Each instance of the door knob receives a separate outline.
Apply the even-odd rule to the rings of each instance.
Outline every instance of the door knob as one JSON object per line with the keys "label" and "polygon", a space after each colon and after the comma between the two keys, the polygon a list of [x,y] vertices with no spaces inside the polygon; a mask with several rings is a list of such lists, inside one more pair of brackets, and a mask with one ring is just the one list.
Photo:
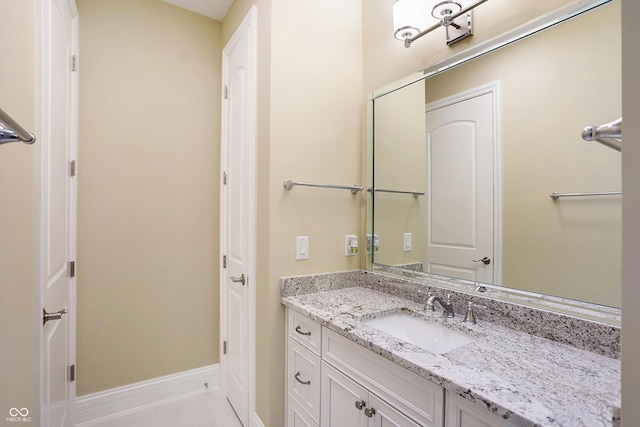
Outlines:
{"label": "door knob", "polygon": [[66,313],[67,315],[67,310],[63,309],[57,312],[49,313],[43,308],[43,327],[47,321],[52,320],[57,320],[62,319],[62,318]]}
{"label": "door knob", "polygon": [[486,265],[489,265],[491,262],[490,258],[486,257],[481,258],[483,259],[473,260],[471,261],[476,262],[481,262]]}
{"label": "door knob", "polygon": [[235,283],[241,283],[244,287],[245,283],[245,277],[244,272],[240,277],[236,277],[230,276],[230,280]]}

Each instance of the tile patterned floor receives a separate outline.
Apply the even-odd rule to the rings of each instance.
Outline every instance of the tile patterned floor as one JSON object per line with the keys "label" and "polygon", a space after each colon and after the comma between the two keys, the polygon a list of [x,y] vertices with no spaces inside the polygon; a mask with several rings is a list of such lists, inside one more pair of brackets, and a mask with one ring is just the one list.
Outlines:
{"label": "tile patterned floor", "polygon": [[212,390],[204,394],[200,394],[182,399],[128,413],[111,419],[90,424],[90,427],[243,427],[229,403],[217,390]]}

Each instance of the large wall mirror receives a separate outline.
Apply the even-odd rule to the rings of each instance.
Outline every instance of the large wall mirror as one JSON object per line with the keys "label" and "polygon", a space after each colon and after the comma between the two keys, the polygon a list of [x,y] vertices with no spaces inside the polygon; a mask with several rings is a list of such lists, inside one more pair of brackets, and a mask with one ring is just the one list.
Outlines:
{"label": "large wall mirror", "polygon": [[372,188],[368,231],[372,236],[368,250],[371,269],[393,271],[414,276],[420,272],[456,278],[472,285],[482,283],[612,307],[621,307],[621,196],[617,194],[550,197],[551,193],[612,193],[621,192],[621,153],[598,143],[583,141],[580,133],[585,126],[608,123],[621,117],[621,46],[620,1],[613,0],[549,26],[516,41],[465,60],[444,70],[428,69],[424,77],[372,97]]}

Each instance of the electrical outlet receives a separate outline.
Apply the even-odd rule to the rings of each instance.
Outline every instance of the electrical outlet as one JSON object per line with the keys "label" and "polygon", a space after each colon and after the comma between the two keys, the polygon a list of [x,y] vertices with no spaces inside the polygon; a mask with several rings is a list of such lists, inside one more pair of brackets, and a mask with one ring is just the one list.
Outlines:
{"label": "electrical outlet", "polygon": [[345,235],[345,256],[355,256],[359,250],[358,237],[357,235]]}
{"label": "electrical outlet", "polygon": [[372,234],[367,234],[367,253],[378,252],[380,243],[379,242],[379,237],[377,234],[371,235]]}

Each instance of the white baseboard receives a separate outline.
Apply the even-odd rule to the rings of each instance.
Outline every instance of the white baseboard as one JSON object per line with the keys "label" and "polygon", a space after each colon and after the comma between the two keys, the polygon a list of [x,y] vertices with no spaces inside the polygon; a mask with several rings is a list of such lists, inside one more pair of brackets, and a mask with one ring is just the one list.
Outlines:
{"label": "white baseboard", "polygon": [[206,392],[205,382],[209,389],[219,388],[220,384],[219,373],[219,364],[208,366],[133,384],[96,393],[76,398],[76,426],[81,427],[87,424],[115,417],[124,413],[182,398],[192,395]]}

